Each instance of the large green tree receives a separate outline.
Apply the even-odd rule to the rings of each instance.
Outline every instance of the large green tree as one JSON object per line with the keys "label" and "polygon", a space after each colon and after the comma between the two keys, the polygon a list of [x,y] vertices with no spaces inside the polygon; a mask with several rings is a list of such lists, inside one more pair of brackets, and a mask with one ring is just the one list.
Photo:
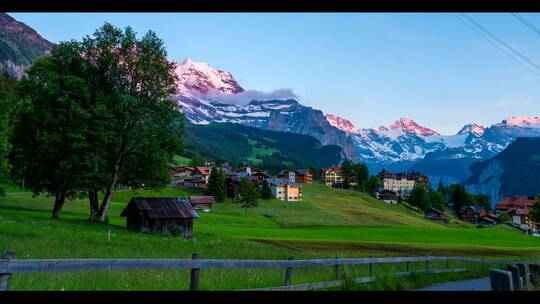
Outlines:
{"label": "large green tree", "polygon": [[170,178],[167,172],[167,167],[174,154],[182,148],[181,134],[184,128],[183,121],[178,104],[170,98],[176,92],[175,73],[175,64],[167,59],[163,41],[150,31],[139,39],[129,26],[123,31],[109,24],[105,24],[94,33],[92,37],[88,36],[83,39],[81,54],[88,66],[88,81],[95,106],[109,115],[108,122],[103,123],[101,132],[106,135],[101,141],[98,135],[95,141],[104,148],[94,152],[94,159],[104,160],[104,166],[96,165],[94,189],[88,189],[96,194],[95,190],[104,190],[104,196],[98,210],[91,202],[92,214],[96,214],[94,220],[105,221],[114,189],[120,183],[136,187],[152,187],[157,188],[165,186]]}
{"label": "large green tree", "polygon": [[[16,80],[12,77],[4,70],[0,76],[0,182],[7,181],[11,167],[8,161],[8,156],[11,149],[11,140],[10,140],[14,118],[17,108],[17,103],[18,99],[15,92]],[[0,195],[4,194],[4,190],[0,184]]]}
{"label": "large green tree", "polygon": [[58,218],[66,197],[76,196],[83,185],[83,173],[90,170],[92,147],[86,139],[86,134],[92,126],[89,120],[91,116],[86,107],[88,101],[90,97],[90,91],[85,80],[85,74],[84,63],[80,56],[80,49],[77,43],[71,42],[65,42],[55,47],[50,56],[45,57],[37,61],[28,69],[26,78],[22,79],[18,87],[21,97],[25,100],[17,120],[13,140],[13,156],[14,174],[26,181],[26,185],[36,194],[46,193],[55,197],[52,218]]}

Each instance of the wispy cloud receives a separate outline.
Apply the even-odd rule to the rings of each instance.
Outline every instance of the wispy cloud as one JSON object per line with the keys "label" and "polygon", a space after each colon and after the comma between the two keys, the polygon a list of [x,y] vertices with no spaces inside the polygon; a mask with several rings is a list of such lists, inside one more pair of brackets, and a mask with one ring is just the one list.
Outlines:
{"label": "wispy cloud", "polygon": [[213,91],[206,94],[206,96],[220,101],[221,102],[236,105],[247,105],[250,101],[255,100],[263,101],[270,100],[300,99],[295,93],[294,93],[292,89],[281,88],[283,89],[278,89],[271,92],[265,92],[254,90],[248,90],[240,93],[234,94],[225,94],[219,91]]}

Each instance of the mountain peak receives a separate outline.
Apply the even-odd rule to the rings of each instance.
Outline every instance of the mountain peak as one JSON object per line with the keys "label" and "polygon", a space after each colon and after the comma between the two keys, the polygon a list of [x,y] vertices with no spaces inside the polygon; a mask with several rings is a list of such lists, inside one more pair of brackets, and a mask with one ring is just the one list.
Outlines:
{"label": "mountain peak", "polygon": [[482,126],[475,123],[471,123],[464,126],[462,128],[458,133],[460,135],[464,134],[471,133],[477,136],[481,136],[484,132],[485,131],[485,127]]}
{"label": "mountain peak", "polygon": [[431,135],[438,134],[438,133],[428,128],[422,126],[418,124],[413,120],[409,118],[403,117],[394,122],[393,124],[389,126],[389,128],[394,129],[398,129],[408,133],[414,133],[418,135]]}
{"label": "mountain peak", "polygon": [[25,24],[16,20],[12,17],[5,13],[0,13],[0,71],[6,70],[12,75],[18,77],[22,77],[26,68],[32,64],[35,60],[44,55],[49,54],[53,47],[53,44],[42,37],[33,29]]}
{"label": "mountain peak", "polygon": [[540,124],[540,117],[524,116],[516,116],[514,117],[510,117],[503,120],[502,120],[500,124],[503,125],[519,126],[523,127]]}
{"label": "mountain peak", "polygon": [[347,133],[358,133],[359,131],[349,120],[330,114],[326,114],[325,117],[329,124]]}
{"label": "mountain peak", "polygon": [[211,66],[206,62],[197,62],[188,58],[176,64],[176,72],[178,79],[178,85],[179,93],[189,95],[207,95],[214,92],[228,94],[235,94],[245,91],[243,89],[229,72],[216,69]]}

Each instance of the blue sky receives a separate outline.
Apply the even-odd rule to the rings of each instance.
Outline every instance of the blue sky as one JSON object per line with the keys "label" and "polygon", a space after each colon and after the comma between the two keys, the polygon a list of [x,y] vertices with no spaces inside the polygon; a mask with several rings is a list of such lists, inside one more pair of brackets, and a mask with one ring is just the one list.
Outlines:
{"label": "blue sky", "polygon": [[[424,125],[444,134],[454,134],[466,123],[474,122],[488,126],[510,116],[525,115],[540,116],[540,78],[525,69],[468,27],[452,14],[433,13],[405,14],[367,14],[355,13],[333,14],[247,14],[241,13],[217,14],[157,13],[153,14],[39,13],[9,13],[15,18],[33,27],[45,38],[53,42],[76,39],[91,33],[106,21],[120,27],[131,26],[141,35],[151,28],[164,40],[170,59],[179,60],[188,57],[196,61],[205,61],[216,68],[231,72],[245,89],[268,91],[280,88],[291,88],[299,96],[303,104],[349,119],[358,127],[366,128],[389,124],[399,117],[409,117]],[[539,65],[540,63],[540,36],[509,14],[467,14]],[[540,28],[540,14],[521,14],[530,21]]]}

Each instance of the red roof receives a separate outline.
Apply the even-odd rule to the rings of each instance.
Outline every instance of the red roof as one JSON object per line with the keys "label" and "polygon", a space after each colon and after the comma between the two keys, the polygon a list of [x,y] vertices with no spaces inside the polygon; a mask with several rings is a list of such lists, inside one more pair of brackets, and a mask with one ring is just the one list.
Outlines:
{"label": "red roof", "polygon": [[201,175],[205,176],[210,174],[211,167],[196,167],[197,173],[198,171]]}
{"label": "red roof", "polygon": [[536,201],[534,197],[530,196],[511,196],[513,197],[508,197],[502,200],[496,204],[496,209],[501,210],[507,210],[513,208],[515,208],[532,207]]}

